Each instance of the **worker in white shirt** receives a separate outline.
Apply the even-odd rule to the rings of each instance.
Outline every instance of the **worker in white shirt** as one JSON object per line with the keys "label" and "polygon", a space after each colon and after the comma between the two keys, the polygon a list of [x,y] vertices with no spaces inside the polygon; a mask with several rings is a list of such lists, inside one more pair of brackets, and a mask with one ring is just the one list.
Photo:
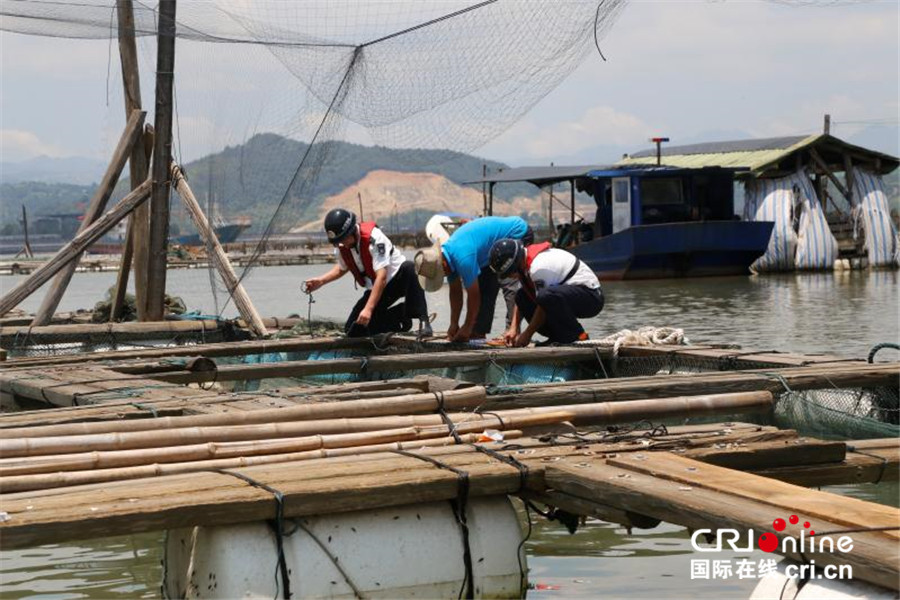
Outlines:
{"label": "worker in white shirt", "polygon": [[[569,343],[589,338],[578,319],[594,317],[602,311],[604,299],[599,281],[591,269],[568,251],[553,248],[549,242],[525,246],[520,240],[505,239],[495,242],[491,249],[490,264],[499,278],[518,277],[522,285],[516,296],[516,303],[511,324],[504,335],[504,341],[511,346],[527,346],[536,332],[547,337],[547,341],[539,344],[558,343]],[[519,325],[524,318],[529,326],[522,332]]]}
{"label": "worker in white shirt", "polygon": [[[335,247],[338,263],[324,275],[309,279],[305,283],[306,291],[311,292],[351,272],[357,284],[366,290],[352,310],[345,324],[345,332],[352,337],[411,330],[413,319],[419,319],[419,335],[425,337],[433,335],[428,317],[425,295],[416,275],[413,262],[406,259],[374,222],[358,222],[353,213],[343,209],[333,209],[326,215],[324,226],[329,240]],[[394,306],[401,297],[404,301]]]}

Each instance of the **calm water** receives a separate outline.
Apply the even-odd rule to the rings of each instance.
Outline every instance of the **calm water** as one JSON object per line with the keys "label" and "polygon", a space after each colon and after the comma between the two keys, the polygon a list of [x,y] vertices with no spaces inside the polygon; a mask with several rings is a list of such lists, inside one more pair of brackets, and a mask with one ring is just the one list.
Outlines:
{"label": "calm water", "polygon": [[[900,340],[900,295],[897,272],[852,273],[604,283],[607,305],[599,317],[585,324],[593,337],[601,337],[622,329],[649,325],[681,327],[692,342],[736,343],[748,348],[835,354],[851,357],[864,357],[874,343]],[[695,558],[685,529],[669,525],[630,534],[618,526],[591,520],[572,537],[560,526],[537,519],[528,549],[531,582],[545,588],[529,592],[531,598],[747,598],[757,580],[735,578],[714,582],[690,579],[690,559]],[[158,597],[161,574],[161,535],[152,534],[0,553],[0,598],[113,598]],[[262,315],[307,314],[307,298],[299,292],[302,279],[327,270],[327,266],[259,268],[244,283]],[[168,272],[170,293],[181,296],[191,310],[216,311],[206,270],[181,270]],[[70,310],[92,306],[114,282],[114,273],[76,275],[59,309]],[[360,295],[347,278],[317,291],[312,316],[342,318]],[[900,489],[897,484],[838,486],[831,491],[897,506]],[[429,295],[430,309],[438,313],[436,329],[446,328],[448,309],[446,292]],[[36,309],[41,297],[40,292],[22,304],[27,311]],[[22,278],[0,277],[0,289],[7,290]],[[502,316],[499,306],[494,332],[499,333]],[[224,316],[235,316],[234,307],[227,307]]]}

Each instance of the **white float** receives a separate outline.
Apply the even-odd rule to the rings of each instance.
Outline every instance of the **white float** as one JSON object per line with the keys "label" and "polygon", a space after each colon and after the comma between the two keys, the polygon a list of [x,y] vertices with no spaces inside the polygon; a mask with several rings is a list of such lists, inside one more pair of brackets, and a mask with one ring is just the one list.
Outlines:
{"label": "white float", "polygon": [[893,591],[858,580],[843,580],[821,579],[810,580],[803,583],[796,575],[792,577],[787,575],[786,568],[790,565],[800,566],[796,561],[784,559],[778,565],[777,570],[766,574],[760,581],[750,596],[750,600],[889,600],[897,597]]}
{"label": "white float", "polygon": [[[293,598],[354,598],[354,592],[331,558],[336,557],[341,568],[364,598],[457,598],[465,578],[462,537],[449,501],[305,518],[300,521],[328,550],[328,554],[301,528],[284,538],[284,549]],[[168,532],[165,590],[169,598],[282,598],[274,533],[265,522],[229,526],[206,527]],[[518,555],[523,533],[509,498],[470,498],[467,511],[475,597],[518,598],[525,596]],[[524,553],[521,553],[521,568],[527,570]]]}

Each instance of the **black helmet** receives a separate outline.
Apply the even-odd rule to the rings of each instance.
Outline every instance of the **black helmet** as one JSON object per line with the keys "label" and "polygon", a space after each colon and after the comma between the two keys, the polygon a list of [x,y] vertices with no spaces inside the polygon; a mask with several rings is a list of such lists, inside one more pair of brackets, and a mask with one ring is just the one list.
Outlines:
{"label": "black helmet", "polygon": [[336,245],[348,235],[354,232],[357,223],[355,214],[347,210],[338,208],[328,212],[324,221],[324,226],[329,242]]}
{"label": "black helmet", "polygon": [[490,267],[496,273],[498,277],[507,277],[513,272],[522,267],[525,255],[525,249],[523,244],[520,240],[514,239],[501,239],[494,243],[490,252]]}

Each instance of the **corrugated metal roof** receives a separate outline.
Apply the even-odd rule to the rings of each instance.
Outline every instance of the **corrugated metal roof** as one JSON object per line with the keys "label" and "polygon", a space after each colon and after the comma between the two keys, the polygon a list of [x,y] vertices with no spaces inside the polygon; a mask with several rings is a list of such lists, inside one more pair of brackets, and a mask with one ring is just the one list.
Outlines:
{"label": "corrugated metal roof", "polygon": [[618,167],[605,165],[588,165],[584,166],[562,166],[540,167],[522,167],[505,169],[489,175],[484,178],[473,181],[463,182],[467,184],[514,182],[528,181],[537,185],[581,177],[585,176],[588,172],[598,170],[614,169]]}
{"label": "corrugated metal roof", "polygon": [[[806,139],[810,136],[790,136],[784,137],[712,142],[678,146],[662,146],[662,156],[676,155],[713,154],[721,153],[754,152],[768,150],[785,150]],[[631,158],[656,157],[656,149],[650,149],[631,154]]]}
{"label": "corrugated metal roof", "polygon": [[[661,164],[683,168],[697,168],[717,166],[760,173],[798,151],[814,145],[821,145],[822,148],[841,149],[882,162],[881,173],[887,173],[896,168],[900,162],[896,157],[850,144],[833,136],[825,134],[816,134],[808,136],[797,136],[751,140],[743,140],[669,147],[662,147]],[[656,152],[654,148],[636,153],[618,162],[618,166],[629,166],[647,164],[656,164]]]}

